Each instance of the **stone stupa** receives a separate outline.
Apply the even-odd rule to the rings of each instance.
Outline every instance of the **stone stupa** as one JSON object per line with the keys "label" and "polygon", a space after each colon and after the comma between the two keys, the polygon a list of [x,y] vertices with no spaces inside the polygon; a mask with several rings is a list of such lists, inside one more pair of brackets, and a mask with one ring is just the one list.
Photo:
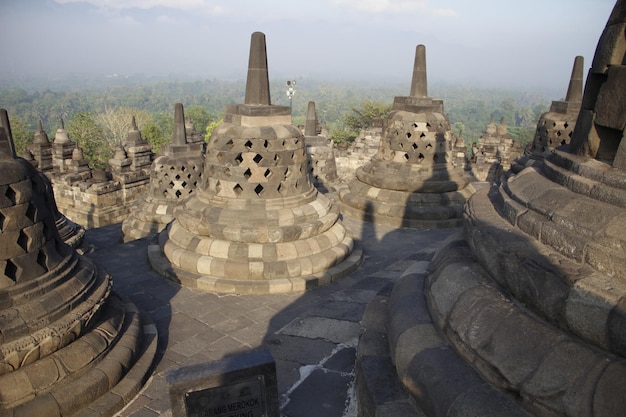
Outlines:
{"label": "stone stupa", "polygon": [[0,415],[19,416],[113,415],[134,397],[148,378],[157,343],[155,326],[145,320],[133,303],[118,296],[112,289],[111,277],[86,258],[78,254],[61,239],[55,225],[55,217],[50,202],[54,198],[40,173],[24,159],[16,157],[7,114],[2,110],[0,132]]}
{"label": "stone stupa", "polygon": [[227,106],[224,122],[214,130],[208,143],[202,182],[196,192],[176,207],[172,224],[159,235],[159,247],[154,246],[149,249],[149,258],[153,267],[166,276],[187,286],[213,292],[238,293],[278,293],[300,291],[327,283],[352,271],[360,264],[361,252],[353,249],[354,242],[339,219],[338,209],[312,185],[309,177],[304,137],[296,127],[291,126],[290,107],[271,105],[264,33],[254,32],[251,41],[245,103]]}
{"label": "stone stupa", "polygon": [[[173,136],[170,144],[165,145],[161,155],[153,160],[150,172],[150,184],[146,193],[133,207],[129,215],[122,223],[123,240],[126,242],[131,240],[154,237],[164,229],[174,218],[173,214],[174,208],[178,203],[189,196],[197,187],[202,177],[203,163],[203,157],[202,152],[203,142],[188,142],[184,116],[184,109],[182,103],[177,103],[175,107]],[[140,135],[139,131],[130,130],[129,137]]]}
{"label": "stone stupa", "polygon": [[311,101],[308,104],[304,133],[306,148],[310,162],[310,173],[312,177],[313,184],[320,190],[324,192],[332,190],[339,183],[339,179],[335,160],[332,140],[322,134],[322,130],[317,117],[315,102]]}
{"label": "stone stupa", "polygon": [[[418,406],[429,416],[471,415],[561,417],[622,417],[626,409],[626,36],[626,0],[618,0],[598,43],[585,86],[581,108],[570,143],[553,151],[542,164],[530,166],[516,175],[503,177],[502,184],[479,190],[468,200],[464,230],[452,236],[435,254],[427,276],[415,276],[399,281],[391,294],[389,338],[397,373]],[[400,305],[415,305],[415,316],[394,316]]]}
{"label": "stone stupa", "polygon": [[476,145],[472,147],[471,168],[471,172],[477,180],[491,182],[498,181],[503,173],[509,170],[513,161],[521,155],[521,149],[520,144],[509,135],[503,116],[497,126],[493,121],[493,115],[484,133],[480,136]]}
{"label": "stone stupa", "polygon": [[452,159],[452,134],[448,117],[444,113],[442,100],[428,97],[427,90],[425,47],[419,44],[416,50],[410,96],[395,98],[391,112],[388,116],[378,152],[369,162],[356,171],[356,177],[348,186],[339,191],[339,197],[342,204],[342,212],[350,216],[369,220],[373,222],[396,227],[427,228],[439,228],[456,227],[461,224],[463,204],[474,190],[470,183],[471,177],[463,170],[463,166],[454,166]]}
{"label": "stone stupa", "polygon": [[574,62],[565,100],[552,102],[549,111],[542,114],[538,122],[533,141],[526,148],[523,155],[514,162],[511,167],[514,173],[521,171],[525,167],[533,165],[537,161],[541,161],[555,149],[559,146],[569,144],[574,130],[582,102],[584,57],[577,55]]}

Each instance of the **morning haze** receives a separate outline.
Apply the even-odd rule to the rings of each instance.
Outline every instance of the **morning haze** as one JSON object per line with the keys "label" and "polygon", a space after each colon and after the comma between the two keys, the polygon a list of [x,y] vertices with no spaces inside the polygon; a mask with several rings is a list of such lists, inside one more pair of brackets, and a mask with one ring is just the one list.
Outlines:
{"label": "morning haze", "polygon": [[413,50],[417,44],[427,45],[429,52],[428,61],[430,81],[483,87],[539,90],[561,85],[569,74],[573,58],[580,54],[590,61],[595,49],[595,41],[601,33],[613,4],[612,0],[495,1],[429,0],[353,0],[255,1],[187,0],[183,1],[51,0],[20,1],[3,0],[0,6],[0,35],[5,40],[0,47],[4,63],[0,87],[17,82],[26,83],[32,78],[55,79],[72,75],[125,77],[140,74],[147,77],[243,80],[249,34],[260,29],[273,44],[268,57],[272,77],[285,78],[302,77],[335,80],[369,81],[373,83],[408,82]]}

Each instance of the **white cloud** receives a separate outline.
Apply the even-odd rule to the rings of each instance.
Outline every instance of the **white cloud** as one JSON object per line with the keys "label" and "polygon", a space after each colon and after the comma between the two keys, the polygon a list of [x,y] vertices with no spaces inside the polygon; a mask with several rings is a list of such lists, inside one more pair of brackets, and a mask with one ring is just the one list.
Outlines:
{"label": "white cloud", "polygon": [[455,17],[459,16],[458,12],[452,9],[447,8],[445,9],[433,9],[431,13],[435,16],[442,17]]}
{"label": "white cloud", "polygon": [[130,16],[124,15],[126,16],[116,16],[110,19],[111,22],[115,24],[125,25],[132,26],[141,24],[137,21],[137,20]]}
{"label": "white cloud", "polygon": [[331,3],[343,6],[359,11],[372,13],[389,12],[408,12],[422,10],[426,10],[428,1],[426,0],[331,0]]}

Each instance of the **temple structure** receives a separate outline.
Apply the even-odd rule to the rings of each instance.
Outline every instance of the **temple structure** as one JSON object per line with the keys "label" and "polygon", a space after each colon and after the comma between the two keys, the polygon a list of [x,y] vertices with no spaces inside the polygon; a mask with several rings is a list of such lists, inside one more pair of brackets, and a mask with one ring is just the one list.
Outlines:
{"label": "temple structure", "polygon": [[339,194],[343,212],[350,216],[370,220],[376,223],[415,228],[437,228],[460,226],[463,204],[475,189],[470,185],[471,177],[464,172],[463,167],[455,167],[451,161],[452,135],[449,121],[443,110],[443,100],[428,98],[427,89],[425,47],[419,44],[416,50],[410,96],[395,98],[392,110],[388,117],[378,153],[365,165],[357,170],[356,177],[347,188],[340,189]]}
{"label": "temple structure", "polygon": [[[601,36],[586,83],[581,108],[570,143],[554,150],[543,162],[504,179],[502,184],[479,190],[468,200],[464,230],[450,237],[431,262],[428,275],[415,275],[399,281],[391,294],[389,326],[390,348],[399,378],[427,416],[472,415],[611,417],[623,416],[626,408],[626,250],[626,45],[626,0],[618,0]],[[395,317],[400,302],[418,306],[414,316]]]}
{"label": "temple structure", "polygon": [[184,112],[182,103],[177,103],[175,107],[173,136],[170,144],[165,145],[161,155],[153,161],[150,171],[150,183],[147,191],[132,208],[129,215],[122,223],[123,240],[128,241],[143,238],[150,238],[161,232],[173,219],[174,207],[193,192],[201,180],[203,167],[203,157],[202,150],[204,141],[187,142],[187,132],[194,132],[192,126],[185,125]]}
{"label": "temple structure", "polygon": [[148,376],[156,349],[156,331],[131,302],[116,295],[112,288],[111,277],[63,242],[57,230],[49,185],[35,168],[24,159],[16,157],[7,113],[2,109],[0,134],[0,414],[9,416],[114,415],[137,393]]}
{"label": "temple structure", "polygon": [[573,133],[582,102],[584,57],[576,56],[573,66],[565,101],[553,101],[548,112],[542,114],[539,119],[533,141],[524,150],[524,154],[513,163],[511,168],[516,173],[538,161],[542,160],[559,146],[569,144]]}
{"label": "temple structure", "polygon": [[174,209],[174,222],[158,236],[160,246],[149,248],[149,259],[154,268],[166,276],[184,285],[214,292],[271,293],[300,291],[327,283],[352,271],[360,264],[361,252],[354,249],[354,242],[339,219],[339,212],[329,199],[315,189],[310,180],[304,136],[291,122],[290,107],[271,105],[264,34],[257,31],[252,34],[245,99],[245,103],[227,106],[224,123],[214,129],[208,144],[201,186]]}
{"label": "temple structure", "polygon": [[336,166],[332,139],[322,134],[322,130],[318,120],[314,101],[308,103],[304,135],[307,153],[309,157],[310,166],[309,170],[315,187],[322,191],[328,191],[332,189],[339,183],[339,179]]}
{"label": "temple structure", "polygon": [[471,166],[471,171],[474,177],[480,181],[494,181],[499,180],[500,176],[511,167],[511,163],[521,155],[521,148],[519,143],[509,136],[507,128],[502,117],[498,125],[495,124],[492,117],[483,135],[478,139],[478,143],[472,147]]}

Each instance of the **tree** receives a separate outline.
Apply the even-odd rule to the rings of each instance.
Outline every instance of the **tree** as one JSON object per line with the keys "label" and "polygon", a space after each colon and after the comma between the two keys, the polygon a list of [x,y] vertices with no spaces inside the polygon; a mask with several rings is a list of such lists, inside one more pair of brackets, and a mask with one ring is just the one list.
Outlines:
{"label": "tree", "polygon": [[211,122],[208,126],[207,124],[206,128],[205,141],[209,142],[208,141],[210,138],[214,129],[225,121],[222,119]]}
{"label": "tree", "polygon": [[24,151],[28,144],[32,142],[34,138],[34,132],[28,129],[27,124],[23,120],[18,117],[11,117],[10,122],[11,132],[13,137],[15,148],[16,153],[18,156]]}
{"label": "tree", "polygon": [[103,168],[107,166],[109,159],[114,155],[114,147],[110,142],[106,140],[104,132],[102,128],[96,121],[96,117],[92,113],[83,111],[75,114],[67,124],[66,129],[71,140],[76,142],[82,149],[86,160],[88,161],[91,168]]}
{"label": "tree", "polygon": [[362,129],[370,127],[373,121],[377,118],[385,119],[391,111],[392,106],[389,104],[385,104],[381,102],[375,102],[368,100],[364,100],[360,108],[358,107],[352,107],[352,113],[344,114],[343,123],[353,131],[359,131]]}
{"label": "tree", "polygon": [[98,114],[95,120],[102,128],[107,139],[111,142],[113,147],[122,145],[127,136],[128,132],[131,128],[131,122],[134,115],[138,128],[141,130],[144,125],[152,119],[152,116],[146,111],[133,108],[123,107],[105,107],[105,111]]}
{"label": "tree", "polygon": [[160,153],[163,145],[171,141],[171,137],[166,137],[162,131],[156,123],[152,121],[146,123],[141,131],[143,137],[151,146],[154,153]]}
{"label": "tree", "polygon": [[192,122],[196,131],[199,132],[205,132],[208,126],[214,119],[206,107],[202,106],[192,106],[184,109],[185,117],[186,120]]}

